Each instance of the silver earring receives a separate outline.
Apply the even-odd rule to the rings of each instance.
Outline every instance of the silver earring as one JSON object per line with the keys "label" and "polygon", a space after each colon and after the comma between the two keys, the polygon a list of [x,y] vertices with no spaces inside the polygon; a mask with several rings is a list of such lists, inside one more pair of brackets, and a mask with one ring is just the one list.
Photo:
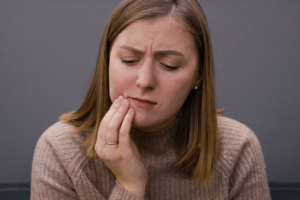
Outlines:
{"label": "silver earring", "polygon": [[196,91],[198,88],[196,85],[195,87]]}

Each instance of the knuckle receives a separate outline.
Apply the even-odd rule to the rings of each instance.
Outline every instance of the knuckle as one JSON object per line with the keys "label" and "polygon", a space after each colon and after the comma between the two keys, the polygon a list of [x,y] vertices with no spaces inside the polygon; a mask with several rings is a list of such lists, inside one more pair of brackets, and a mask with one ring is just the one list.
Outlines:
{"label": "knuckle", "polygon": [[110,131],[114,131],[114,126],[111,122],[107,127],[107,131],[112,132]]}
{"label": "knuckle", "polygon": [[119,136],[120,137],[122,137],[123,138],[127,136],[127,132],[126,131],[122,129],[123,127],[120,129]]}

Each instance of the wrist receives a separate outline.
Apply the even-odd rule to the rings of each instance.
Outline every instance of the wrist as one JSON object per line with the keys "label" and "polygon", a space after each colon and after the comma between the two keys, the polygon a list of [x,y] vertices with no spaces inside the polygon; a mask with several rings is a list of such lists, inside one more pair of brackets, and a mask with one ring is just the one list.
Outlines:
{"label": "wrist", "polygon": [[121,183],[117,180],[118,183],[128,192],[135,197],[139,199],[144,199],[146,186],[146,183],[136,184],[127,184]]}

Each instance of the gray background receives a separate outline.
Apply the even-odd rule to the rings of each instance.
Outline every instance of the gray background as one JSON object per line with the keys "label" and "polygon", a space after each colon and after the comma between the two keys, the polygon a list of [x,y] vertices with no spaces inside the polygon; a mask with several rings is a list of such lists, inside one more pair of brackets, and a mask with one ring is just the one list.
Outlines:
{"label": "gray background", "polygon": [[[0,140],[0,182],[30,182],[32,157],[37,140],[44,130],[56,121],[61,114],[78,108],[82,102],[87,90],[94,68],[101,36],[105,25],[111,13],[120,1],[89,0],[85,1],[73,0],[25,0],[0,1]],[[300,28],[299,24],[300,14],[300,1],[292,0],[279,1],[271,0],[260,1],[256,0],[247,1],[199,0],[207,16],[210,27],[215,56],[216,70],[217,104],[219,108],[226,107],[225,115],[238,120],[252,128],[260,140],[266,162],[269,181],[300,182],[299,136],[300,91],[299,93],[300,58]]]}

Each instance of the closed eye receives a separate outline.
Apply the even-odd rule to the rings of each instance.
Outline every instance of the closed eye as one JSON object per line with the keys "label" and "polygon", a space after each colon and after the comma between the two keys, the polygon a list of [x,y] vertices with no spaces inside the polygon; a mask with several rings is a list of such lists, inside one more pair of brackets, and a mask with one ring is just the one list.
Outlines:
{"label": "closed eye", "polygon": [[140,60],[122,60],[122,63],[131,64],[139,61]]}
{"label": "closed eye", "polygon": [[160,64],[164,66],[165,67],[170,70],[175,70],[179,68],[175,66],[170,66],[160,62]]}
{"label": "closed eye", "polygon": [[[179,68],[175,66],[170,66],[160,62],[161,66],[162,65],[169,70],[175,70]],[[122,60],[122,63],[128,64],[132,64],[139,61],[140,60]]]}

